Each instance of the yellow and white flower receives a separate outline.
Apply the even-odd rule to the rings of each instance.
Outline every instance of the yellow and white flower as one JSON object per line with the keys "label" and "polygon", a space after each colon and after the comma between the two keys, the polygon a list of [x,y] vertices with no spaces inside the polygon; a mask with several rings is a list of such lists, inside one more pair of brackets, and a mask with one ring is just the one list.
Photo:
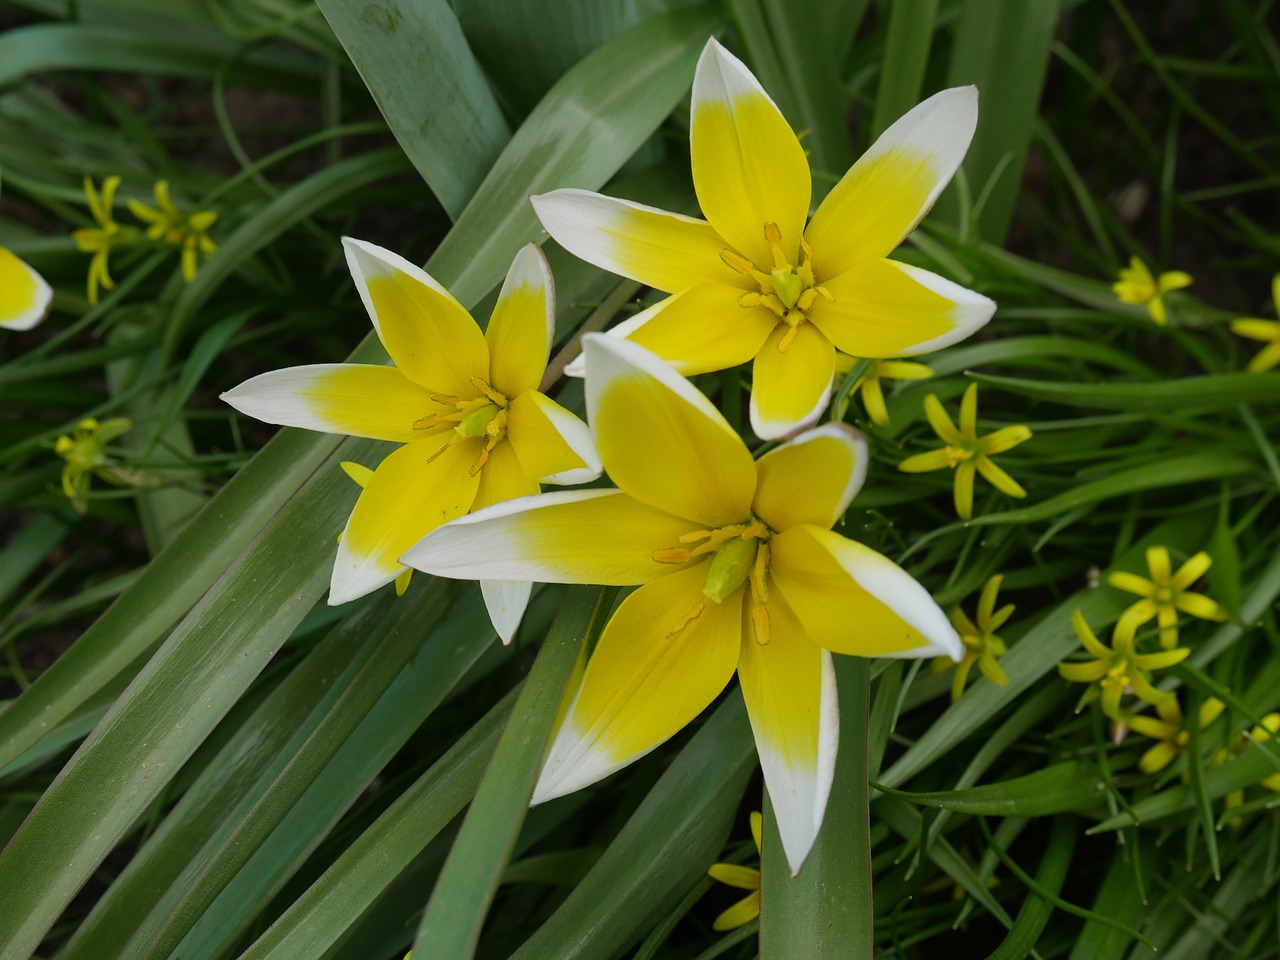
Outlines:
{"label": "yellow and white flower", "polygon": [[0,328],[19,330],[28,330],[40,323],[47,313],[52,299],[52,290],[40,274],[21,259],[4,247],[0,247]]}
{"label": "yellow and white flower", "polygon": [[642,346],[604,334],[585,337],[587,407],[591,428],[606,471],[619,488],[569,491],[500,504],[437,529],[404,555],[405,563],[426,572],[455,578],[637,585],[608,622],[552,744],[533,798],[538,803],[588,786],[650,751],[684,727],[715,699],[737,671],[789,863],[798,872],[821,825],[833,774],[839,724],[831,651],[855,656],[926,657],[944,653],[958,660],[964,648],[946,616],[919,583],[883,555],[831,531],[866,477],[866,441],[845,425],[828,424],[801,434],[756,460],[724,417],[690,383]]}
{"label": "yellow and white flower", "polygon": [[[511,265],[486,332],[482,333],[468,312],[433,278],[400,256],[367,242],[344,238],[348,265],[379,337],[395,365],[322,364],[290,368],[256,376],[221,396],[236,409],[266,422],[402,443],[368,477],[342,536],[332,577],[329,603],[338,604],[360,597],[400,577],[407,569],[398,557],[431,530],[474,509],[539,492],[541,483],[582,483],[598,477],[601,467],[586,424],[538,390],[553,338],[555,307],[553,281],[545,259],[535,243],[522,248]],[[503,641],[510,641],[530,593],[527,583],[482,584],[488,607]]]}
{"label": "yellow and white flower", "polygon": [[829,399],[837,349],[859,357],[880,358],[926,353],[964,339],[988,321],[996,307],[991,300],[932,273],[885,257],[916,227],[955,172],[971,141],[977,118],[977,89],[971,86],[943,91],[917,106],[889,128],[843,177],[810,219],[811,173],[802,146],[773,101],[746,67],[712,38],[700,58],[693,83],[691,145],[694,187],[705,221],[579,190],[566,189],[531,198],[538,216],[552,237],[583,260],[674,295],[609,332],[647,347],[688,376],[754,361],[750,412],[753,429],[762,438],[782,438],[817,420]]}

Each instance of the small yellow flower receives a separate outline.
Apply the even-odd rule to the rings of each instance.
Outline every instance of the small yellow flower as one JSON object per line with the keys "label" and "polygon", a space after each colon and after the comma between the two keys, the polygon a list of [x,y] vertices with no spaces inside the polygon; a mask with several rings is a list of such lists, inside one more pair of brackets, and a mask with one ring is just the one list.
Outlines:
{"label": "small yellow flower", "polygon": [[[1128,726],[1143,735],[1159,741],[1144,753],[1139,762],[1139,767],[1144,773],[1153,774],[1163,769],[1186,751],[1190,737],[1190,730],[1186,727],[1182,712],[1175,696],[1171,695],[1155,704],[1159,719],[1145,715],[1133,715],[1127,719]],[[1215,698],[1210,698],[1203,701],[1198,714],[1199,730],[1205,730],[1221,715],[1225,707],[1223,702]]]}
{"label": "small yellow flower", "polygon": [[1132,620],[1135,628],[1155,617],[1159,622],[1161,646],[1170,650],[1178,644],[1178,610],[1203,619],[1220,622],[1229,619],[1229,614],[1222,606],[1208,597],[1186,589],[1202,576],[1212,563],[1210,556],[1203,551],[1190,558],[1176,573],[1171,572],[1169,551],[1161,545],[1147,549],[1146,556],[1151,580],[1120,570],[1109,574],[1107,580],[1109,585],[1144,598],[1125,610],[1121,617]]}
{"label": "small yellow flower", "polygon": [[[864,370],[852,387],[852,391],[860,391],[864,407],[871,421],[880,426],[887,426],[890,422],[880,381],[884,379],[913,380],[926,379],[934,375],[933,370],[922,363],[888,359],[869,359]],[[841,378],[849,372],[859,359],[842,353],[836,353],[836,377]]]}
{"label": "small yellow flower", "polygon": [[[723,932],[742,926],[760,915],[761,870],[734,864],[715,863],[708,870],[708,875],[719,882],[738,888],[751,891],[745,898],[722,912],[713,923],[713,930]],[[758,856],[761,850],[762,814],[754,811],[750,816],[751,830]]]}
{"label": "small yellow flower", "polygon": [[148,206],[134,199],[128,200],[128,207],[135,217],[148,224],[147,235],[151,241],[168,243],[182,248],[181,260],[184,279],[189,283],[196,276],[198,253],[203,254],[206,259],[216,251],[216,246],[206,233],[219,217],[215,211],[200,211],[184,216],[172,202],[167,180],[159,180],[154,187],[155,207]]}
{"label": "small yellow flower", "polygon": [[[1280,364],[1280,322],[1254,318],[1241,318],[1231,321],[1230,327],[1236,334],[1251,339],[1261,341],[1267,344],[1259,353],[1254,356],[1247,366],[1249,372],[1261,373],[1270,370]],[[1280,274],[1273,276],[1272,285],[1273,302],[1278,315],[1280,315]]]}
{"label": "small yellow flower", "polygon": [[84,180],[84,188],[89,209],[98,227],[76,229],[73,235],[80,251],[93,254],[90,264],[87,281],[88,299],[91,304],[97,304],[99,287],[111,290],[115,285],[108,268],[108,260],[111,250],[116,246],[132,244],[135,240],[134,232],[114,221],[112,209],[116,191],[121,181],[119,175],[105,178],[100,195],[87,175]]}
{"label": "small yellow flower", "polygon": [[952,666],[956,668],[952,683],[951,694],[952,701],[958,700],[963,692],[971,669],[976,664],[983,675],[991,682],[1000,685],[1007,685],[1009,680],[997,660],[1006,653],[1006,644],[994,633],[1005,624],[1016,608],[1009,603],[996,612],[995,603],[1004,576],[996,575],[988,580],[980,594],[975,624],[960,607],[955,608],[949,616],[965,647],[964,657],[958,665],[946,657],[935,658],[930,669],[937,674]]}
{"label": "small yellow flower", "polygon": [[88,491],[93,474],[116,485],[125,482],[123,475],[105,451],[106,445],[132,428],[131,420],[123,418],[113,418],[101,423],[92,418],[81,420],[72,434],[59,436],[54,446],[55,454],[67,461],[61,473],[62,489],[78,513],[84,513],[87,507],[83,498]]}
{"label": "small yellow flower", "polygon": [[1120,709],[1121,696],[1130,692],[1154,706],[1171,698],[1174,694],[1159,691],[1151,685],[1148,672],[1178,664],[1190,654],[1188,647],[1151,654],[1137,653],[1134,646],[1135,623],[1122,617],[1114,628],[1111,647],[1101,644],[1079,610],[1075,610],[1071,620],[1082,646],[1097,659],[1083,662],[1062,662],[1057,665],[1060,675],[1069,681],[1092,684],[1077,704],[1077,710],[1098,697],[1105,714],[1116,720],[1126,720]]}
{"label": "small yellow flower", "polygon": [[1184,272],[1174,271],[1163,273],[1156,278],[1138,256],[1132,256],[1129,267],[1119,269],[1119,281],[1112,284],[1112,290],[1123,303],[1145,304],[1152,319],[1157,325],[1166,325],[1167,313],[1163,296],[1169,292],[1189,286],[1192,282],[1191,276]]}
{"label": "small yellow flower", "polygon": [[934,431],[946,445],[941,449],[911,456],[897,465],[900,471],[911,473],[926,472],[946,468],[955,470],[954,500],[958,516],[965,520],[971,520],[975,472],[979,473],[1001,492],[1016,498],[1026,497],[1026,491],[991,459],[994,455],[1007,451],[1031,438],[1033,432],[1025,425],[1007,426],[981,438],[977,437],[977,384],[971,384],[964,393],[961,404],[958,430],[935,394],[929,394],[924,401],[925,413]]}

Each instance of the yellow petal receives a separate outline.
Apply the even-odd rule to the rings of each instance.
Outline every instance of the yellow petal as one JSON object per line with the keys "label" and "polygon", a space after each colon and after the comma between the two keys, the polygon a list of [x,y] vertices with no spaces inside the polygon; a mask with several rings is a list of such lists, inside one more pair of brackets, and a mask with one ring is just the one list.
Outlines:
{"label": "yellow petal", "polygon": [[556,304],[553,279],[547,261],[536,244],[530,243],[518,252],[509,269],[485,334],[490,359],[487,381],[510,400],[528,390],[537,390],[543,375],[554,335]]}
{"label": "yellow petal", "polygon": [[804,522],[828,529],[841,517],[865,480],[868,460],[867,444],[862,435],[842,424],[826,424],[802,434],[770,451],[756,462],[757,484],[753,510],[772,530],[781,531]]}
{"label": "yellow petal", "polygon": [[886,557],[865,546],[818,527],[805,525],[791,528],[771,540],[771,571],[774,582],[798,617],[808,636],[821,646],[834,652],[860,656],[923,657],[945,654],[959,661],[964,647],[946,615],[917,581]]}
{"label": "yellow petal", "polygon": [[814,252],[813,265],[820,278],[835,276],[865,260],[887,256],[915,228],[952,177],[968,149],[977,122],[978,94],[976,86],[947,89],[923,101],[889,127],[854,165],[821,204],[805,234]]}
{"label": "yellow petal", "polygon": [[732,248],[766,271],[774,265],[764,230],[766,223],[775,223],[781,232],[783,251],[790,263],[798,263],[799,241],[808,213],[811,194],[810,170],[803,149],[777,107],[743,63],[723,48],[715,39],[709,39],[697,66],[692,92],[691,149],[694,186],[702,211],[711,225]]}
{"label": "yellow petal", "polygon": [[892,260],[874,259],[863,261],[841,275],[823,282],[833,302],[818,298],[813,304],[808,316],[841,351],[858,356],[875,358],[926,353],[963,340],[987,323],[995,309],[994,301],[928,271]]}
{"label": "yellow petal", "polygon": [[814,324],[800,323],[785,351],[779,349],[792,332],[786,324],[777,325],[757,354],[753,367],[753,382],[750,403],[750,417],[753,431],[762,439],[779,439],[810,425],[822,415],[830,398],[834,370],[835,350],[830,342]]}
{"label": "yellow petal", "polygon": [[516,397],[508,409],[508,438],[526,477],[542,482],[560,484],[584,483],[596,479],[603,469],[589,429],[579,418],[543,394],[530,390]]}
{"label": "yellow petal", "polygon": [[719,604],[705,601],[702,592],[705,571],[695,568],[676,571],[641,587],[623,601],[605,629],[588,664],[580,690],[554,740],[532,799],[535,804],[572,792],[597,781],[655,748],[689,723],[724,689],[734,672],[742,639],[741,589]]}
{"label": "yellow petal", "polygon": [[761,903],[761,895],[758,889],[717,916],[713,923],[713,930],[720,932],[728,931],[742,926],[754,920],[760,915]]}
{"label": "yellow petal", "polygon": [[0,327],[17,330],[27,330],[37,325],[45,316],[52,298],[52,289],[36,271],[6,248],[0,246]]}
{"label": "yellow petal", "polygon": [[1160,275],[1157,282],[1158,289],[1163,293],[1185,288],[1193,282],[1191,275],[1181,271],[1170,271]]}
{"label": "yellow petal", "polygon": [[887,426],[890,422],[879,377],[872,377],[864,381],[861,386],[861,395],[864,407],[869,418],[874,423],[880,426]]}
{"label": "yellow petal", "polygon": [[1146,549],[1146,559],[1153,581],[1159,584],[1167,584],[1172,577],[1170,556],[1167,549],[1162,546],[1153,546]]}
{"label": "yellow petal", "polygon": [[587,373],[586,390],[589,419],[603,464],[611,479],[629,495],[656,508],[713,528],[748,520],[756,479],[753,460],[743,441],[710,402],[687,381],[646,349],[622,339],[597,334],[583,338]]}
{"label": "yellow petal", "polygon": [[958,517],[964,520],[972,519],[974,484],[976,465],[972,460],[957,465],[954,477],[954,504]]}
{"label": "yellow petal", "polygon": [[371,243],[343,237],[347,261],[363,303],[388,354],[407,377],[432,392],[469,398],[479,395],[471,378],[487,379],[489,372],[489,354],[483,335],[467,311],[431,277],[404,258]]}
{"label": "yellow petal", "polygon": [[1248,363],[1247,370],[1253,373],[1260,373],[1268,371],[1280,364],[1280,340],[1269,344],[1256,354]]}
{"label": "yellow petal", "polygon": [[1015,425],[999,429],[979,439],[983,452],[989,456],[993,456],[1013,448],[1024,442],[1032,437],[1032,431],[1024,425]]}
{"label": "yellow petal", "polygon": [[1106,576],[1107,583],[1113,587],[1143,597],[1149,597],[1156,589],[1155,585],[1148,580],[1130,572],[1122,571],[1113,571]]}
{"label": "yellow petal", "polygon": [[977,383],[971,383],[965,390],[961,400],[958,422],[960,433],[967,438],[975,438],[977,425]]}
{"label": "yellow petal", "polygon": [[755,890],[760,888],[761,880],[760,870],[735,864],[718,863],[712,865],[708,870],[708,875],[713,879],[721,883],[741,889]]}
{"label": "yellow petal", "polygon": [[1241,318],[1230,321],[1230,329],[1238,335],[1260,341],[1268,341],[1280,339],[1280,322],[1251,318]]}
{"label": "yellow petal", "polygon": [[374,472],[373,470],[361,464],[351,461],[340,461],[340,468],[355,482],[362,488],[366,487]]}
{"label": "yellow petal", "polygon": [[1139,761],[1139,767],[1146,774],[1153,774],[1164,768],[1177,757],[1177,749],[1170,742],[1162,742],[1154,745],[1143,754]]}
{"label": "yellow petal", "polygon": [[[430,399],[433,393],[410,380],[395,367],[358,364],[316,364],[273,371],[259,375],[220,395],[222,399],[240,412],[265,422],[325,432],[400,442],[426,440],[426,431],[413,429],[413,423],[446,409]],[[429,433],[441,433],[446,427],[439,427]]]}
{"label": "yellow petal", "polygon": [[539,493],[540,487],[538,481],[527,478],[515,451],[510,442],[500,442],[490,453],[488,459],[480,473],[478,487],[472,509],[477,510],[493,504]]}
{"label": "yellow petal", "polygon": [[785,854],[793,875],[798,873],[821,827],[834,772],[840,722],[831,654],[817,646],[807,635],[783,596],[774,590],[767,605],[770,622],[769,642],[763,645],[750,638],[743,642],[738,666],[740,682]]}
{"label": "yellow petal", "polygon": [[1010,475],[991,460],[985,457],[980,457],[976,462],[977,469],[985,479],[1003,493],[1009,496],[1017,498],[1026,498],[1026,491]]}
{"label": "yellow petal", "polygon": [[702,284],[664,300],[612,329],[610,335],[628,339],[655,353],[680,373],[687,376],[738,366],[754,357],[776,325],[777,317],[764,306],[742,307],[737,303],[741,290],[721,284]]}
{"label": "yellow petal", "polygon": [[1108,663],[1102,659],[1078,663],[1060,662],[1057,666],[1060,675],[1065,679],[1072,682],[1092,682],[1100,679],[1106,675],[1108,668]]}
{"label": "yellow petal", "polygon": [[755,285],[720,260],[720,252],[729,246],[706,221],[578,189],[563,189],[529,198],[543,226],[556,241],[580,259],[664,292],[676,293],[703,283],[739,285],[752,290]]}
{"label": "yellow petal", "polygon": [[905,459],[898,464],[898,470],[909,473],[929,472],[953,466],[951,454],[947,447],[914,455]]}
{"label": "yellow petal", "polygon": [[1212,621],[1224,621],[1229,619],[1229,614],[1220,604],[1208,597],[1201,594],[1190,592],[1182,592],[1176,601],[1177,608],[1195,617]]}
{"label": "yellow petal", "polygon": [[331,580],[330,606],[354,600],[397,578],[406,568],[398,557],[430,531],[470,510],[480,481],[468,472],[478,453],[480,442],[474,439],[451,446],[429,463],[432,444],[412,443],[395,450],[381,462],[361,494],[343,532]]}
{"label": "yellow petal", "polygon": [[653,552],[678,545],[681,536],[698,529],[698,525],[645,505],[616,490],[581,490],[550,493],[495,505],[469,515],[435,532],[404,554],[403,562],[425,572],[457,579],[527,580],[541,582],[629,585],[648,582],[677,568],[654,560]]}
{"label": "yellow petal", "polygon": [[1180,589],[1186,589],[1196,582],[1212,566],[1212,559],[1206,551],[1200,551],[1185,562],[1172,578],[1172,585]]}

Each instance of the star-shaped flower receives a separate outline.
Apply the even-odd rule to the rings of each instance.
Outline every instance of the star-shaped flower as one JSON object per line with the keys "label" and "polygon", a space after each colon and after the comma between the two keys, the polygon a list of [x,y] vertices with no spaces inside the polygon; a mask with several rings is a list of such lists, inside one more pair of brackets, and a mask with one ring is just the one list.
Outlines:
{"label": "star-shaped flower", "polygon": [[888,558],[831,530],[866,477],[866,444],[859,434],[838,423],[813,428],[755,460],[738,434],[702,394],[649,350],[623,339],[597,334],[584,337],[588,417],[605,469],[619,487],[549,494],[491,507],[436,530],[404,555],[405,562],[424,572],[456,578],[637,585],[605,627],[551,747],[533,798],[537,803],[581,789],[642,756],[679,731],[717,697],[737,671],[791,870],[799,871],[822,822],[834,768],[839,719],[830,651],[859,656],[924,657],[944,653],[958,660],[963,649],[953,627],[922,586]]}
{"label": "star-shaped flower", "polygon": [[79,422],[72,434],[59,436],[54,447],[55,454],[66,461],[61,474],[62,489],[77,512],[84,513],[87,508],[84,498],[90,487],[92,477],[96,476],[112,484],[120,485],[129,482],[128,475],[106,451],[107,445],[133,428],[131,421],[125,418],[114,418],[101,422],[90,417]]}
{"label": "star-shaped flower", "polygon": [[1084,662],[1062,662],[1057,665],[1060,675],[1069,681],[1093,684],[1080,699],[1077,709],[1100,697],[1103,713],[1116,720],[1125,720],[1120,708],[1121,698],[1129,692],[1155,706],[1174,695],[1159,691],[1150,683],[1149,672],[1175,665],[1191,654],[1188,647],[1148,654],[1137,653],[1134,643],[1135,623],[1122,617],[1114,628],[1111,647],[1102,644],[1090,628],[1081,611],[1073,612],[1072,625],[1083,647],[1097,659]]}
{"label": "star-shaped flower", "polygon": [[[549,268],[536,244],[525,246],[512,263],[485,333],[467,312],[437,281],[403,258],[365,241],[343,240],[349,268],[380,339],[395,365],[323,364],[283,369],[254,377],[221,396],[236,409],[266,422],[401,443],[362,484],[363,489],[340,540],[328,602],[336,605],[364,595],[407,572],[399,556],[432,529],[474,509],[539,492],[541,483],[581,483],[598,477],[601,468],[587,427],[581,420],[537,390],[547,363],[554,330],[554,289]],[[499,635],[510,641],[530,593],[527,584],[481,584]]]}
{"label": "star-shaped flower", "polygon": [[572,253],[600,267],[674,295],[609,332],[643,345],[688,375],[733,367],[754,359],[750,412],[752,427],[761,438],[785,437],[817,420],[829,400],[836,350],[857,356],[878,358],[925,353],[962,340],[988,321],[996,307],[991,300],[932,273],[885,257],[911,233],[952,177],[970,143],[977,119],[977,89],[971,86],[943,91],[914,108],[888,129],[835,186],[810,219],[811,173],[802,146],[773,101],[746,67],[712,38],[700,58],[692,89],[691,157],[694,186],[705,221],[579,190],[558,190],[531,200],[549,234]]}
{"label": "star-shaped flower", "polygon": [[84,179],[84,188],[90,212],[97,226],[90,228],[79,228],[72,233],[80,251],[92,253],[87,280],[87,292],[90,305],[98,302],[99,288],[111,290],[115,285],[110,275],[108,262],[111,250],[118,246],[132,244],[136,238],[133,228],[123,227],[114,220],[113,211],[114,197],[121,180],[120,176],[110,176],[104,180],[100,195],[95,188],[91,179],[87,175]]}
{"label": "star-shaped flower", "polygon": [[1007,604],[996,612],[995,605],[1003,575],[995,575],[988,580],[981,593],[978,604],[975,624],[958,605],[949,616],[965,647],[964,657],[958,665],[945,658],[937,658],[930,668],[936,673],[955,666],[951,692],[952,701],[958,700],[963,692],[971,669],[976,664],[983,675],[991,682],[1000,685],[1007,685],[1009,680],[997,660],[1006,653],[1006,644],[995,634],[1008,620],[1015,610],[1014,604]]}
{"label": "star-shaped flower", "polygon": [[1163,273],[1156,278],[1141,258],[1132,255],[1129,268],[1120,268],[1118,281],[1112,284],[1112,289],[1121,302],[1146,305],[1149,314],[1156,325],[1166,325],[1167,313],[1164,297],[1169,292],[1187,287],[1193,282],[1191,276],[1184,272],[1174,271]]}
{"label": "star-shaped flower", "polygon": [[[1247,367],[1249,372],[1261,373],[1272,369],[1280,363],[1280,321],[1252,318],[1240,318],[1230,322],[1231,330],[1241,336],[1266,343],[1265,347],[1251,359]],[[1276,274],[1272,281],[1273,302],[1278,316],[1280,314],[1280,274]]]}
{"label": "star-shaped flower", "polygon": [[[760,915],[760,903],[761,873],[759,869],[728,863],[715,863],[708,870],[708,875],[713,879],[730,886],[751,891],[747,896],[721,913],[713,923],[713,930],[723,932],[742,926]],[[761,851],[762,817],[760,812],[751,812],[750,817],[750,827],[758,857]]]}
{"label": "star-shaped flower", "polygon": [[[853,385],[852,390],[860,391],[863,405],[869,418],[878,426],[887,426],[890,421],[880,381],[884,379],[913,380],[927,379],[935,374],[926,364],[892,359],[869,359],[866,366]],[[836,376],[841,377],[849,372],[860,359],[837,352],[836,361]]]}
{"label": "star-shaped flower", "polygon": [[984,437],[977,437],[977,383],[969,385],[962,398],[958,430],[935,394],[930,394],[925,398],[924,407],[927,418],[935,433],[946,445],[942,449],[914,455],[899,463],[898,470],[910,473],[927,472],[947,468],[954,470],[954,501],[958,517],[971,520],[975,473],[979,473],[1001,492],[1016,498],[1025,498],[1026,491],[991,459],[994,455],[1007,451],[1031,438],[1033,432],[1024,425],[1015,425],[1002,428]]}
{"label": "star-shaped flower", "polygon": [[146,231],[148,238],[155,242],[164,242],[181,248],[181,262],[184,279],[189,283],[196,277],[199,253],[208,258],[218,249],[208,235],[208,230],[218,218],[218,213],[213,211],[198,211],[186,216],[173,204],[167,180],[161,180],[155,184],[153,190],[156,206],[152,207],[133,199],[128,200],[128,207],[135,217],[149,225]]}
{"label": "star-shaped flower", "polygon": [[1200,551],[1173,573],[1168,550],[1161,545],[1147,548],[1146,557],[1151,579],[1146,579],[1130,572],[1114,571],[1107,576],[1107,583],[1114,587],[1144,598],[1126,609],[1122,616],[1132,621],[1135,628],[1155,617],[1159,623],[1161,644],[1166,650],[1177,646],[1179,611],[1207,620],[1220,622],[1229,619],[1229,613],[1219,604],[1207,596],[1187,590],[1211,567],[1212,560],[1207,552]]}

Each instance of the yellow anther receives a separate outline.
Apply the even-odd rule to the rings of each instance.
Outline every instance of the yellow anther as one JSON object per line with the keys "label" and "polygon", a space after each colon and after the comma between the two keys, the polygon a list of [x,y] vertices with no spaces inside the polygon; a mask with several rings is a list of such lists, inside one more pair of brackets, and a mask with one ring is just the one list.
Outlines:
{"label": "yellow anther", "polygon": [[455,443],[461,441],[463,438],[455,434],[438,449],[435,453],[428,457],[425,463],[431,463],[441,456],[447,449]]}
{"label": "yellow anther", "polygon": [[658,563],[667,564],[681,564],[687,562],[690,558],[690,553],[688,549],[677,547],[655,549],[651,553],[651,559]]}
{"label": "yellow anther", "polygon": [[783,317],[787,313],[787,308],[779,297],[775,294],[770,293],[761,297],[761,303],[767,307],[779,317]]}
{"label": "yellow anther", "polygon": [[754,264],[747,258],[729,249],[725,249],[720,252],[720,259],[727,265],[739,273],[746,275],[752,275],[755,269]]}
{"label": "yellow anther", "polygon": [[777,348],[779,353],[783,353],[787,352],[796,339],[798,329],[798,325],[792,324],[787,331],[779,343]]}
{"label": "yellow anther", "polygon": [[481,378],[476,377],[472,377],[471,382],[488,400],[501,408],[507,407],[507,398],[501,393],[497,391]]}
{"label": "yellow anther", "polygon": [[425,430],[439,425],[444,422],[446,416],[439,414],[433,414],[414,421],[411,426],[415,430]]}
{"label": "yellow anther", "polygon": [[753,603],[751,611],[751,620],[755,642],[762,646],[768,644],[770,639],[770,620],[767,609],[763,604]]}
{"label": "yellow anther", "polygon": [[817,296],[816,292],[812,287],[808,287],[798,297],[795,304],[796,308],[802,311],[808,312]]}
{"label": "yellow anther", "polygon": [[812,250],[802,233],[799,238],[799,244],[803,255],[803,259],[806,265],[812,258]]}
{"label": "yellow anther", "polygon": [[762,301],[761,294],[754,292],[750,292],[744,294],[739,297],[738,302],[741,307],[755,307],[761,305]]}
{"label": "yellow anther", "polygon": [[805,259],[801,265],[796,269],[796,273],[806,288],[814,286],[815,278],[809,259]]}
{"label": "yellow anther", "polygon": [[434,394],[429,398],[434,402],[448,406],[457,406],[459,402],[457,396],[442,394]]}
{"label": "yellow anther", "polygon": [[781,243],[782,239],[782,234],[776,222],[769,221],[764,224],[764,234],[767,242],[772,245],[777,245]]}
{"label": "yellow anther", "polygon": [[826,302],[834,302],[834,297],[823,287],[819,285],[815,285],[813,288]]}
{"label": "yellow anther", "polygon": [[703,530],[697,530],[682,535],[678,538],[679,542],[687,544],[694,543],[709,539],[713,536],[713,531]]}
{"label": "yellow anther", "polygon": [[768,600],[768,589],[767,580],[770,550],[767,542],[761,544],[758,549],[753,569],[750,578],[751,590],[754,602],[758,604],[765,604]]}

